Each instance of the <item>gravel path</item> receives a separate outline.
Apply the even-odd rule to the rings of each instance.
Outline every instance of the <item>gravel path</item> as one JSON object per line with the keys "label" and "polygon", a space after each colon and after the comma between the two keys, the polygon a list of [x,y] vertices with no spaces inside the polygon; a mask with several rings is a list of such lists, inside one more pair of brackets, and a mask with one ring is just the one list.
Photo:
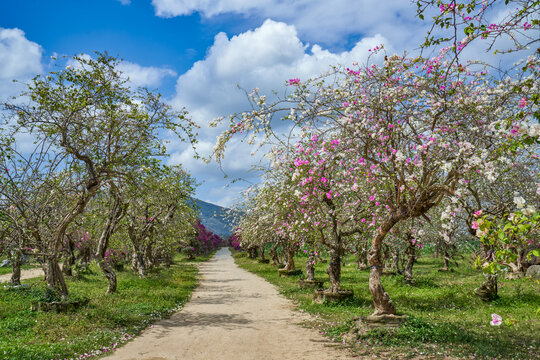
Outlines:
{"label": "gravel path", "polygon": [[238,267],[234,262],[228,249],[223,248],[209,261],[200,266],[201,282],[182,311],[173,315],[170,319],[162,320],[122,347],[105,359],[112,360],[147,360],[200,359],[209,360],[278,359],[282,360],[297,359],[323,360],[348,358],[342,349],[329,347],[331,344],[315,330],[302,327],[299,323],[309,319],[308,315],[293,311],[293,305],[278,293],[277,289],[261,278]]}
{"label": "gravel path", "polygon": [[[44,273],[42,269],[40,268],[33,268],[35,269],[21,270],[21,280],[23,280],[38,277],[44,277]],[[11,273],[8,274],[0,275],[0,283],[9,282],[11,278]]]}

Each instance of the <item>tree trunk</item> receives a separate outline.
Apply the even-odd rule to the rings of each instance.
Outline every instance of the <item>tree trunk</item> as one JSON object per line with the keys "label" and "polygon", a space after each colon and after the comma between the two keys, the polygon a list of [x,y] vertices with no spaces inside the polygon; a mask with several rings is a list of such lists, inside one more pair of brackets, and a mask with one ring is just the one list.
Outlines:
{"label": "tree trunk", "polygon": [[142,278],[146,276],[146,266],[144,253],[137,248],[138,247],[133,246],[132,268],[134,272],[138,273],[139,277]]}
{"label": "tree trunk", "polygon": [[260,247],[261,260],[264,261],[265,259],[265,247],[266,246],[262,245]]}
{"label": "tree trunk", "polygon": [[369,261],[370,269],[369,288],[373,298],[373,303],[375,310],[372,316],[387,315],[394,315],[396,312],[395,308],[388,294],[385,290],[381,282],[382,268],[382,243],[386,235],[397,222],[397,221],[392,215],[386,219],[379,229],[377,235],[373,238],[371,247],[369,253]]}
{"label": "tree trunk", "polygon": [[20,254],[19,255],[18,253],[13,256],[10,258],[12,269],[12,274],[10,279],[9,284],[14,286],[19,285],[21,285],[21,278],[20,280],[21,274],[21,270],[22,260]]}
{"label": "tree trunk", "polygon": [[62,270],[65,276],[73,276],[72,266],[73,266],[75,262],[74,245],[71,236],[67,236],[66,251],[66,257],[65,257],[63,266]]}
{"label": "tree trunk", "polygon": [[394,272],[395,271],[397,274],[401,274],[403,271],[400,267],[401,261],[400,256],[398,251],[396,251],[392,256],[393,263],[392,267]]}
{"label": "tree trunk", "polygon": [[486,280],[479,288],[475,289],[475,294],[481,298],[484,301],[488,302],[493,300],[498,297],[498,293],[497,276],[489,274],[486,278]]}
{"label": "tree trunk", "polygon": [[306,263],[306,279],[307,281],[311,281],[315,280],[315,265],[314,267],[315,257],[314,252],[310,251],[307,262]]}
{"label": "tree trunk", "polygon": [[100,236],[95,254],[98,264],[108,281],[109,285],[108,284],[107,295],[116,292],[117,288],[117,278],[114,269],[105,261],[105,257],[111,237],[114,232],[117,225],[124,216],[127,209],[127,205],[123,205],[120,201],[115,189],[114,184],[111,184],[112,189],[111,194],[112,198],[112,202],[109,209],[109,215],[105,226]]}
{"label": "tree trunk", "polygon": [[445,243],[444,256],[444,265],[443,270],[445,271],[449,271],[450,257]]}
{"label": "tree trunk", "polygon": [[45,276],[48,289],[58,293],[62,299],[66,299],[68,295],[68,291],[65,279],[58,263],[58,258],[54,255],[47,258],[46,267],[46,272]]}
{"label": "tree trunk", "polygon": [[393,267],[393,263],[391,262],[390,247],[386,244],[382,244],[382,255],[384,267],[383,270],[385,272],[392,272]]}
{"label": "tree trunk", "polygon": [[338,293],[340,289],[341,275],[341,257],[339,251],[332,249],[330,255],[330,260],[326,271],[330,278],[331,285],[329,290],[334,293]]}
{"label": "tree trunk", "polygon": [[271,249],[270,251],[270,255],[272,259],[273,265],[276,266],[280,265],[277,249],[279,245],[277,242]]}
{"label": "tree trunk", "polygon": [[403,270],[404,280],[406,284],[411,284],[414,282],[413,277],[413,266],[415,262],[416,258],[416,251],[415,247],[411,242],[409,238],[408,241],[408,245],[406,251],[406,255],[408,255],[407,262]]}
{"label": "tree trunk", "polygon": [[357,265],[358,270],[364,270],[368,268],[368,253],[367,246],[363,245],[357,250],[358,256],[358,267]]}
{"label": "tree trunk", "polygon": [[287,247],[286,251],[287,259],[286,263],[285,270],[290,270],[288,271],[296,270],[294,259],[294,257],[295,251],[294,246],[291,245]]}

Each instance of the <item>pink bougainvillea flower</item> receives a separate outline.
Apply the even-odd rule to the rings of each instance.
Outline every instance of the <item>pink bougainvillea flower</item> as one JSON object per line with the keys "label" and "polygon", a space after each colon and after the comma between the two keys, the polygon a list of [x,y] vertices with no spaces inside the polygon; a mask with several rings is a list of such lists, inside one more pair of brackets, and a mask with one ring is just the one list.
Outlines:
{"label": "pink bougainvillea flower", "polygon": [[296,85],[300,84],[300,79],[298,78],[293,78],[288,80],[288,85]]}
{"label": "pink bougainvillea flower", "polygon": [[492,321],[489,323],[493,326],[500,326],[502,323],[502,317],[499,315],[494,313],[490,316],[492,316]]}

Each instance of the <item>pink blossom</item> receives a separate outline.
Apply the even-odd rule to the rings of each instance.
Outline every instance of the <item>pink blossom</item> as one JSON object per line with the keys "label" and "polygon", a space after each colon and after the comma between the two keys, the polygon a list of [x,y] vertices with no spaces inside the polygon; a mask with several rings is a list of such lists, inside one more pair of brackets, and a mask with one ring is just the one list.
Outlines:
{"label": "pink blossom", "polygon": [[287,85],[299,85],[300,83],[300,79],[298,78],[293,78],[288,80],[289,84]]}
{"label": "pink blossom", "polygon": [[528,98],[524,97],[521,99],[520,100],[518,104],[519,108],[524,108],[527,104],[527,99]]}
{"label": "pink blossom", "polygon": [[493,326],[500,326],[502,323],[502,317],[499,315],[494,313],[490,316],[492,316],[492,321],[489,323]]}
{"label": "pink blossom", "polygon": [[474,212],[474,217],[478,217],[482,215],[483,211],[482,213],[482,210],[478,210]]}
{"label": "pink blossom", "polygon": [[474,229],[478,229],[479,227],[479,225],[477,221],[473,221],[471,226],[473,230]]}

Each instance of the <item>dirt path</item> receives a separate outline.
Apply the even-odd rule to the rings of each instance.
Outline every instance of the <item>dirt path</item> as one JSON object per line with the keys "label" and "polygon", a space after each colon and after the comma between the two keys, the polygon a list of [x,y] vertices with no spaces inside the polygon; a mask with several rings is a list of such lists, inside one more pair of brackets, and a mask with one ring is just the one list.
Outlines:
{"label": "dirt path", "polygon": [[276,288],[257,276],[236,266],[227,248],[220,250],[212,260],[201,265],[200,272],[202,276],[200,285],[182,311],[173,315],[170,319],[160,321],[114,353],[106,360],[149,360],[198,359],[211,360],[278,359],[282,360],[297,359],[323,360],[332,359],[348,359],[343,350],[329,347],[331,344],[315,330],[304,328],[297,324],[309,319],[308,315],[292,311],[293,305],[278,293]]}
{"label": "dirt path", "polygon": [[[38,277],[43,277],[44,273],[42,269],[40,268],[35,268],[33,269],[21,270],[21,280],[23,280]],[[8,274],[0,275],[0,283],[6,283],[10,281],[11,277],[11,273]]]}

